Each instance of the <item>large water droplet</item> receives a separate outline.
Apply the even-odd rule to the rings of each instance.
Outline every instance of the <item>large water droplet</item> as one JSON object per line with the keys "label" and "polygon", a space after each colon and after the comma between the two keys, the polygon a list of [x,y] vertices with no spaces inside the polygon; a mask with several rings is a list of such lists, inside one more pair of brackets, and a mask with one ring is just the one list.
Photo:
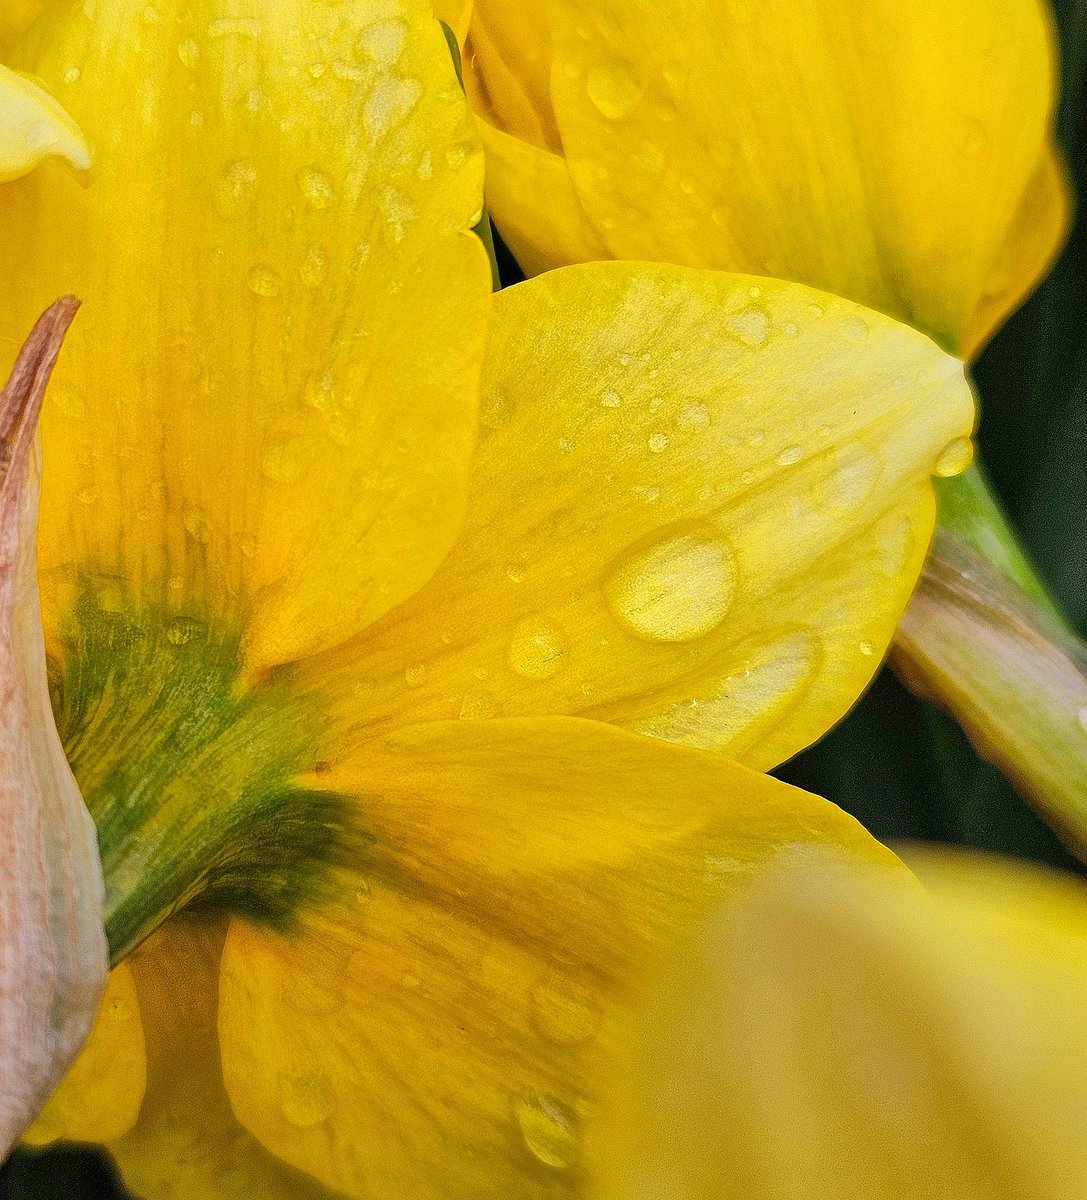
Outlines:
{"label": "large water droplet", "polygon": [[530,1098],[517,1099],[514,1108],[516,1121],[527,1149],[540,1162],[555,1169],[564,1170],[574,1165],[578,1157],[578,1145],[576,1133],[576,1117],[554,1097],[535,1095]]}
{"label": "large water droplet", "polygon": [[258,181],[258,175],[255,163],[249,159],[239,159],[226,164],[221,171],[215,190],[215,204],[221,215],[230,219],[239,218],[249,211],[255,199]]}
{"label": "large water droplet", "polygon": [[820,482],[821,499],[827,507],[842,513],[854,512],[864,504],[873,494],[880,475],[880,464],[877,456],[863,445],[853,444],[836,448],[830,458],[828,475]]}
{"label": "large water droplet", "polygon": [[614,61],[595,64],[589,74],[586,86],[591,101],[604,117],[614,121],[623,120],[633,111],[643,95],[644,87],[626,63]]}
{"label": "large water droplet", "polygon": [[529,618],[520,622],[515,628],[508,652],[508,661],[513,670],[526,678],[540,680],[551,677],[561,669],[566,653],[566,639],[560,630],[551,623],[535,618]]}
{"label": "large water droplet", "polygon": [[279,1096],[281,1108],[288,1121],[301,1128],[311,1128],[328,1119],[334,1109],[334,1098],[326,1076],[316,1071],[284,1072],[279,1079]]}
{"label": "large water droplet", "polygon": [[178,54],[181,61],[189,70],[194,70],[198,67],[200,59],[200,46],[194,37],[188,37],[180,42],[178,48]]}
{"label": "large water droplet", "polygon": [[770,335],[770,319],[765,309],[757,306],[750,306],[729,317],[726,322],[727,331],[750,349],[758,349],[765,345]]}
{"label": "large water droplet", "polygon": [[386,78],[380,81],[373,90],[364,105],[363,118],[371,138],[375,141],[381,138],[395,125],[403,121],[417,104],[422,92],[421,84],[415,79]]}
{"label": "large water droplet", "polygon": [[247,275],[247,287],[256,295],[267,298],[278,295],[282,287],[282,278],[276,270],[267,264],[255,264],[249,271]]}
{"label": "large water droplet", "polygon": [[586,1041],[595,1036],[599,1029],[603,1018],[602,1009],[592,994],[565,974],[552,970],[541,981],[532,993],[532,1014],[534,1024],[544,1037],[558,1045],[575,1045]]}
{"label": "large water droplet", "polygon": [[306,167],[301,170],[297,177],[298,184],[310,207],[316,210],[326,209],[333,201],[335,193],[332,181],[328,174],[314,167]]}
{"label": "large water droplet", "polygon": [[614,568],[603,585],[606,600],[619,623],[637,635],[654,640],[680,642],[701,638],[723,621],[734,597],[735,569],[730,549],[724,538],[709,526],[692,526],[662,537],[646,546],[634,549]]}
{"label": "large water droplet", "polygon": [[974,449],[971,439],[964,437],[955,439],[946,446],[937,459],[934,470],[936,475],[943,478],[947,478],[959,475],[969,466],[973,459]]}

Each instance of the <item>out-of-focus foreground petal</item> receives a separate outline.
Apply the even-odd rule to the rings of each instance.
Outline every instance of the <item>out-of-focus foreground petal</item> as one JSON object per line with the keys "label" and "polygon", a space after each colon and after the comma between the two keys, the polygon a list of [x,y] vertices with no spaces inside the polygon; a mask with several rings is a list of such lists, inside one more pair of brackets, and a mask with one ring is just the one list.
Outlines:
{"label": "out-of-focus foreground petal", "polygon": [[69,297],[54,304],[37,323],[0,395],[0,864],[0,1146],[0,1161],[33,1120],[91,1032],[106,979],[107,955],[102,913],[102,881],[94,826],[66,761],[50,707],[35,564],[38,486],[36,427],[45,388],[78,303]]}
{"label": "out-of-focus foreground petal", "polygon": [[566,714],[614,722],[647,734],[719,750],[760,769],[776,764],[823,734],[852,704],[877,667],[918,574],[934,524],[932,473],[960,469],[969,453],[972,401],[960,364],[915,331],[878,314],[799,285],[667,266],[607,262],[557,271],[498,293],[484,379],[483,430],[463,536],[427,587],[351,643],[302,665],[306,681],[340,725],[354,725],[359,736],[425,719]]}
{"label": "out-of-focus foreground petal", "polygon": [[42,424],[50,475],[42,506],[42,582],[48,635],[69,615],[81,589],[111,593],[113,607],[212,621],[244,637],[251,672],[343,640],[416,589],[445,555],[461,523],[476,422],[490,278],[485,252],[470,231],[482,202],[482,158],[440,28],[425,0],[331,6],[291,0],[260,6],[260,15],[225,15],[217,0],[159,7],[140,0],[95,0],[83,6],[54,5],[19,43],[12,60],[41,76],[84,127],[96,150],[96,173],[87,187],[47,167],[0,192],[0,336],[42,297],[75,290],[87,305]]}
{"label": "out-of-focus foreground petal", "polygon": [[[81,170],[88,168],[91,161],[89,149],[79,128],[56,100],[40,86],[0,64],[0,185],[19,178],[47,159],[58,158]],[[29,251],[24,244],[19,250],[25,254]]]}
{"label": "out-of-focus foreground petal", "polygon": [[664,1195],[671,1200],[844,1200],[861,1196],[869,1200],[1076,1200],[1087,1191],[1087,1031],[1082,1018],[1087,988],[1087,894],[1082,883],[1016,865],[945,858],[918,862],[932,897],[901,880],[864,874],[838,860],[778,874],[717,915],[688,953],[671,963],[641,1020],[641,1050],[619,1083],[596,1143],[605,1200]]}
{"label": "out-of-focus foreground petal", "polygon": [[[1013,254],[1004,248],[1042,158],[1053,104],[1053,37],[1039,0],[974,0],[950,6],[942,0],[824,0],[798,5],[789,0],[666,0],[636,5],[623,0],[557,0],[525,23],[517,0],[477,0],[470,39],[474,102],[485,123],[526,143],[525,163],[549,152],[565,157],[579,207],[568,206],[563,185],[560,208],[572,223],[580,212],[591,233],[570,234],[549,246],[551,193],[538,187],[545,173],[537,163],[522,175],[514,155],[494,155],[488,194],[498,224],[530,267],[560,265],[563,253],[598,236],[613,257],[659,260],[782,276],[845,295],[908,321],[960,353],[979,323],[994,325],[1008,309],[975,317],[978,306],[993,310],[997,291],[1010,306],[1038,279],[1052,251],[1031,229]],[[1015,263],[1015,283],[997,288],[992,273],[1005,274]],[[1039,219],[1047,229],[1057,220],[1049,209]]]}
{"label": "out-of-focus foreground petal", "polygon": [[579,1127],[595,1103],[598,1076],[613,1054],[628,987],[643,956],[669,944],[740,880],[827,843],[880,871],[902,871],[898,861],[846,814],[820,799],[706,753],[638,737],[596,722],[557,718],[421,724],[381,739],[319,777],[322,785],[356,798],[367,841],[337,879],[338,894],[283,934],[236,919],[223,954],[219,1024],[227,1090],[240,1120],[276,1155],[357,1199],[542,1200],[584,1194]]}

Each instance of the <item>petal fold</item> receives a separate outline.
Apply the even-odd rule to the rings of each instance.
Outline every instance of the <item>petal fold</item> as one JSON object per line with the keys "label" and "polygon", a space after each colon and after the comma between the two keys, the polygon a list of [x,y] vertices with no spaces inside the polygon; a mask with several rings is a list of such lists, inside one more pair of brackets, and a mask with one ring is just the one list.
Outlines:
{"label": "petal fold", "polygon": [[85,170],[91,165],[90,153],[79,127],[51,95],[35,83],[0,64],[0,185],[24,176],[45,160],[52,158],[64,159],[76,169]]}
{"label": "petal fold", "polygon": [[[43,586],[53,625],[88,581],[104,604],[164,609],[173,617],[215,619],[243,632],[252,673],[341,641],[417,589],[445,554],[460,524],[478,410],[478,382],[490,285],[486,254],[469,231],[481,208],[482,157],[440,28],[425,0],[367,0],[341,7],[290,1],[261,9],[203,0],[182,10],[130,0],[97,0],[48,10],[19,45],[19,62],[43,78],[86,130],[98,155],[95,178],[84,191],[62,173],[41,171],[0,194],[0,286],[6,299],[0,330],[59,288],[81,294],[87,310],[43,425],[51,482],[43,501]],[[49,247],[28,263],[25,245]]]}
{"label": "petal fold", "polygon": [[670,942],[707,904],[774,860],[803,858],[814,844],[830,843],[885,870],[902,868],[850,818],[825,802],[711,755],[638,737],[598,723],[560,718],[415,726],[383,739],[322,777],[323,785],[357,797],[367,846],[339,879],[339,896],[285,936],[235,920],[223,956],[219,1024],[227,1089],[239,1118],[272,1152],[350,1196],[411,1200],[485,1200],[582,1194],[579,1126],[594,1108],[597,1076],[621,1035],[625,997],[645,958]]}
{"label": "petal fold", "polygon": [[551,273],[498,294],[484,380],[483,437],[474,468],[469,514],[460,541],[427,588],[353,642],[304,666],[303,686],[320,692],[333,720],[362,740],[383,728],[420,720],[554,714],[582,715],[721,751],[761,769],[780,762],[824,733],[852,704],[877,667],[919,572],[933,526],[932,472],[960,470],[968,458],[972,404],[961,366],[918,333],[877,314],[798,285],[663,266],[611,262]]}

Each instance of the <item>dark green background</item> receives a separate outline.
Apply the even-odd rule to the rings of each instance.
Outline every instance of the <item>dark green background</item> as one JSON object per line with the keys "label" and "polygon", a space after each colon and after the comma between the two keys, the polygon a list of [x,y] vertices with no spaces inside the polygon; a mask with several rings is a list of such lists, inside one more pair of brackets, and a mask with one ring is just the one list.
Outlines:
{"label": "dark green background", "polygon": [[[1081,632],[1087,627],[1087,315],[1087,222],[1078,219],[1065,252],[1048,280],[1003,329],[976,366],[982,408],[980,450],[999,493],[1054,598]],[[820,744],[780,770],[779,775],[834,800],[860,818],[877,837],[947,841],[1008,852],[1064,866],[1077,866],[1050,832],[992,768],[978,759],[955,723],[912,696],[885,670],[853,713]],[[112,1181],[108,1164],[93,1151],[55,1150],[39,1154],[17,1154],[0,1173],[0,1200],[104,1200],[125,1195]],[[1055,0],[1064,51],[1060,129],[1078,195],[1087,196],[1087,151],[1083,101],[1087,46],[1087,0]],[[499,247],[505,283],[521,278],[513,262]]]}

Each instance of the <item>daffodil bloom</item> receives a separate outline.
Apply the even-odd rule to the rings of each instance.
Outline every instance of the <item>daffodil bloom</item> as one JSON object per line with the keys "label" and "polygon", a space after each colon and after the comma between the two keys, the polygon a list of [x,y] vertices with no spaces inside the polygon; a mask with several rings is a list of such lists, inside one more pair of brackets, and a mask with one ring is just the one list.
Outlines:
{"label": "daffodil bloom", "polygon": [[606,264],[574,268],[491,297],[487,256],[471,231],[482,203],[482,157],[440,27],[420,0],[279,1],[243,11],[213,5],[94,0],[48,10],[11,59],[44,81],[87,133],[96,163],[85,181],[49,163],[0,191],[3,332],[13,338],[58,290],[84,298],[44,413],[39,577],[58,729],[99,830],[114,973],[95,1037],[31,1135],[106,1142],[143,1197],[545,1197],[580,1189],[578,1130],[619,1033],[630,966],[746,875],[819,842],[892,866],[891,856],[834,807],[757,773],[819,736],[853,702],[884,650],[922,562],[934,519],[931,474],[945,447],[968,435],[973,409],[959,362],[890,318],[798,285],[666,266]]}
{"label": "daffodil bloom", "polygon": [[1082,1017],[1087,988],[1087,891],[1082,882],[1018,864],[929,850],[915,863],[929,895],[905,877],[875,876],[829,856],[762,881],[720,911],[683,953],[663,966],[638,1023],[637,1051],[629,1056],[592,1145],[603,1200],[659,1195],[682,1200],[790,1200],[810,1196],[875,1200],[1078,1200],[1087,1189],[1083,1115],[1087,1100],[1087,1038]]}

